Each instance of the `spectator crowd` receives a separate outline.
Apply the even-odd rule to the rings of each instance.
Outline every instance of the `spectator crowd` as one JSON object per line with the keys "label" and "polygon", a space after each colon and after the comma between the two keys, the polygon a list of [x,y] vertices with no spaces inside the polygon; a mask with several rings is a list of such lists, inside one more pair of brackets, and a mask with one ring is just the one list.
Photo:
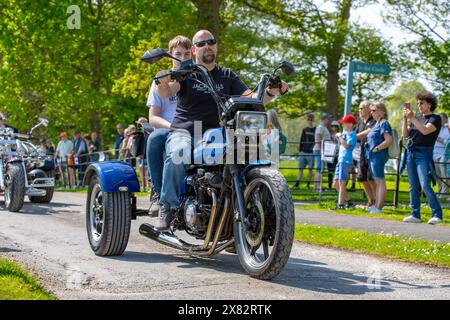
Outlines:
{"label": "spectator crowd", "polygon": [[[399,142],[400,136],[389,122],[387,109],[384,103],[364,101],[359,105],[357,114],[350,114],[337,121],[333,121],[333,116],[329,114],[322,114],[319,123],[315,123],[314,114],[307,114],[306,125],[300,136],[297,180],[291,189],[298,190],[304,187],[309,190],[313,182],[313,193],[332,190],[333,183],[338,195],[335,209],[346,209],[354,206],[346,189],[354,190],[356,180],[362,185],[367,200],[366,211],[375,214],[382,213],[387,191],[385,173],[386,165],[389,159],[398,159],[401,152]],[[450,155],[450,131],[447,114],[443,113],[438,115],[434,113],[437,106],[436,98],[429,92],[425,91],[416,95],[417,111],[415,115],[409,102],[405,103],[403,111],[403,121],[401,136],[406,139],[405,152],[399,165],[401,172],[406,167],[409,183],[409,191],[412,210],[411,215],[403,222],[420,223],[420,197],[422,192],[432,210],[432,217],[428,222],[432,224],[442,223],[442,209],[438,199],[449,199]],[[328,179],[328,188],[322,188],[323,176],[326,171]],[[437,195],[431,187],[435,182],[438,186]],[[307,170],[306,181],[302,183],[304,170]]]}

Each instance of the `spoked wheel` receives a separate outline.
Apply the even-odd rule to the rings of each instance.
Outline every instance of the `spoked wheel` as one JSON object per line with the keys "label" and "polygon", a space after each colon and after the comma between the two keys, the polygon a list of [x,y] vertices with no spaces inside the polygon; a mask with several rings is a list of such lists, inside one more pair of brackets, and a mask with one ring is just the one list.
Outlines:
{"label": "spoked wheel", "polygon": [[112,256],[121,255],[124,251],[127,245],[129,237],[131,222],[131,198],[129,192],[103,192],[100,180],[98,176],[94,176],[89,186],[86,207],[86,224],[88,237],[90,245],[95,254],[101,256]]}
{"label": "spoked wheel", "polygon": [[25,171],[22,163],[9,163],[7,167],[5,178],[5,189],[4,193],[5,205],[8,210],[12,212],[18,212],[23,206],[25,194]]}
{"label": "spoked wheel", "polygon": [[97,244],[100,240],[103,234],[104,217],[103,210],[103,195],[102,190],[99,184],[95,184],[90,195],[91,209],[89,213],[89,218],[91,237]]}
{"label": "spoked wheel", "polygon": [[283,269],[289,258],[294,236],[294,210],[291,195],[286,180],[278,171],[265,168],[258,168],[250,171],[247,176],[247,187],[244,192],[247,213],[248,217],[246,222],[236,221],[234,227],[236,246],[240,261],[245,270],[253,277],[268,280],[278,275]]}

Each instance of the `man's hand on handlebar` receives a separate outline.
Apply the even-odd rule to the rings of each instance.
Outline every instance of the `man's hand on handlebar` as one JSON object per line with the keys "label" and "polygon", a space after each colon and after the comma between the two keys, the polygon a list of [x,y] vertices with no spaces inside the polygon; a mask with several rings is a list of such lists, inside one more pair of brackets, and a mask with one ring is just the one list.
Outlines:
{"label": "man's hand on handlebar", "polygon": [[277,86],[273,86],[269,85],[270,86],[266,89],[268,93],[269,93],[273,96],[277,95],[278,94],[284,95],[285,94],[288,92],[288,84],[284,81],[279,80],[281,81],[275,85]]}
{"label": "man's hand on handlebar", "polygon": [[[174,81],[174,76],[173,71],[168,70],[164,70],[159,72],[158,73],[154,79],[155,81],[156,87],[156,91],[159,96],[163,98],[169,98],[176,94],[180,89],[180,85],[178,82]],[[177,77],[175,80],[179,80]]]}
{"label": "man's hand on handlebar", "polygon": [[158,72],[156,76],[155,77],[155,81],[157,85],[163,84],[167,84],[168,85],[171,81],[171,74],[169,70],[163,70],[159,72]]}

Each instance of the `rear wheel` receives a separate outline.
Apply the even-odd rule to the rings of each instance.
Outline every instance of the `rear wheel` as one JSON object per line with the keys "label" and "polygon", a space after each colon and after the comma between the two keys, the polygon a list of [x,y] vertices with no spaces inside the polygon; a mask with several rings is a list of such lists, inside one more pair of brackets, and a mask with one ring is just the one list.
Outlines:
{"label": "rear wheel", "polygon": [[272,279],[281,272],[289,259],[294,237],[294,225],[295,221],[294,210],[291,194],[287,183],[283,176],[278,171],[265,168],[257,168],[250,171],[247,176],[247,186],[244,192],[244,196],[248,218],[247,224],[236,219],[234,226],[235,245],[242,266],[252,277],[265,280]]}
{"label": "rear wheel", "polygon": [[126,248],[129,237],[131,222],[131,198],[129,192],[103,192],[99,176],[94,175],[89,185],[86,207],[86,224],[88,237],[90,245],[95,254],[101,256],[114,256],[121,255]]}
{"label": "rear wheel", "polygon": [[4,190],[5,205],[8,210],[12,212],[18,212],[23,206],[25,194],[25,171],[22,163],[9,163],[7,167],[5,178],[5,192]]}

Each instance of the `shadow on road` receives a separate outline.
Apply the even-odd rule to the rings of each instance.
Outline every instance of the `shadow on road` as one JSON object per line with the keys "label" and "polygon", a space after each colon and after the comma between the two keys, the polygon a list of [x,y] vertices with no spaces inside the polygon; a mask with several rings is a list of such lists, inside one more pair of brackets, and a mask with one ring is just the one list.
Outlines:
{"label": "shadow on road", "polygon": [[407,287],[409,289],[419,289],[432,288],[429,286],[420,286],[400,281],[382,277],[382,270],[380,270],[381,275],[368,276],[355,274],[350,272],[336,270],[323,263],[294,258],[290,258],[288,264],[280,275],[272,281],[278,284],[302,289],[311,291],[341,295],[362,295],[368,293],[381,293],[394,292],[397,286]]}
{"label": "shadow on road", "polygon": [[[423,289],[432,288],[429,286],[419,286],[400,281],[387,278],[378,279],[374,277],[359,275],[349,272],[336,270],[321,262],[290,258],[289,262],[281,274],[270,282],[274,284],[316,292],[326,293],[340,295],[363,295],[367,293],[382,293],[393,292],[399,287],[410,289]],[[185,263],[178,268],[185,269],[203,268],[209,269],[227,274],[231,273],[241,275],[246,275],[245,271],[241,267],[237,256],[229,254],[220,254],[212,258],[194,257],[187,254],[153,253],[126,251],[122,257],[109,257],[109,259],[132,262],[155,263]]]}
{"label": "shadow on road", "polygon": [[[74,203],[60,203],[56,202],[46,203],[45,204],[41,203],[33,203],[25,202],[22,208],[17,214],[41,215],[50,215],[56,213],[78,212],[82,211],[80,210],[66,209],[75,206],[81,207],[81,205]],[[0,204],[0,209],[7,211],[3,201]]]}
{"label": "shadow on road", "polygon": [[10,253],[15,252],[13,253],[21,252],[23,251],[16,249],[1,247],[0,248],[0,253]]}

